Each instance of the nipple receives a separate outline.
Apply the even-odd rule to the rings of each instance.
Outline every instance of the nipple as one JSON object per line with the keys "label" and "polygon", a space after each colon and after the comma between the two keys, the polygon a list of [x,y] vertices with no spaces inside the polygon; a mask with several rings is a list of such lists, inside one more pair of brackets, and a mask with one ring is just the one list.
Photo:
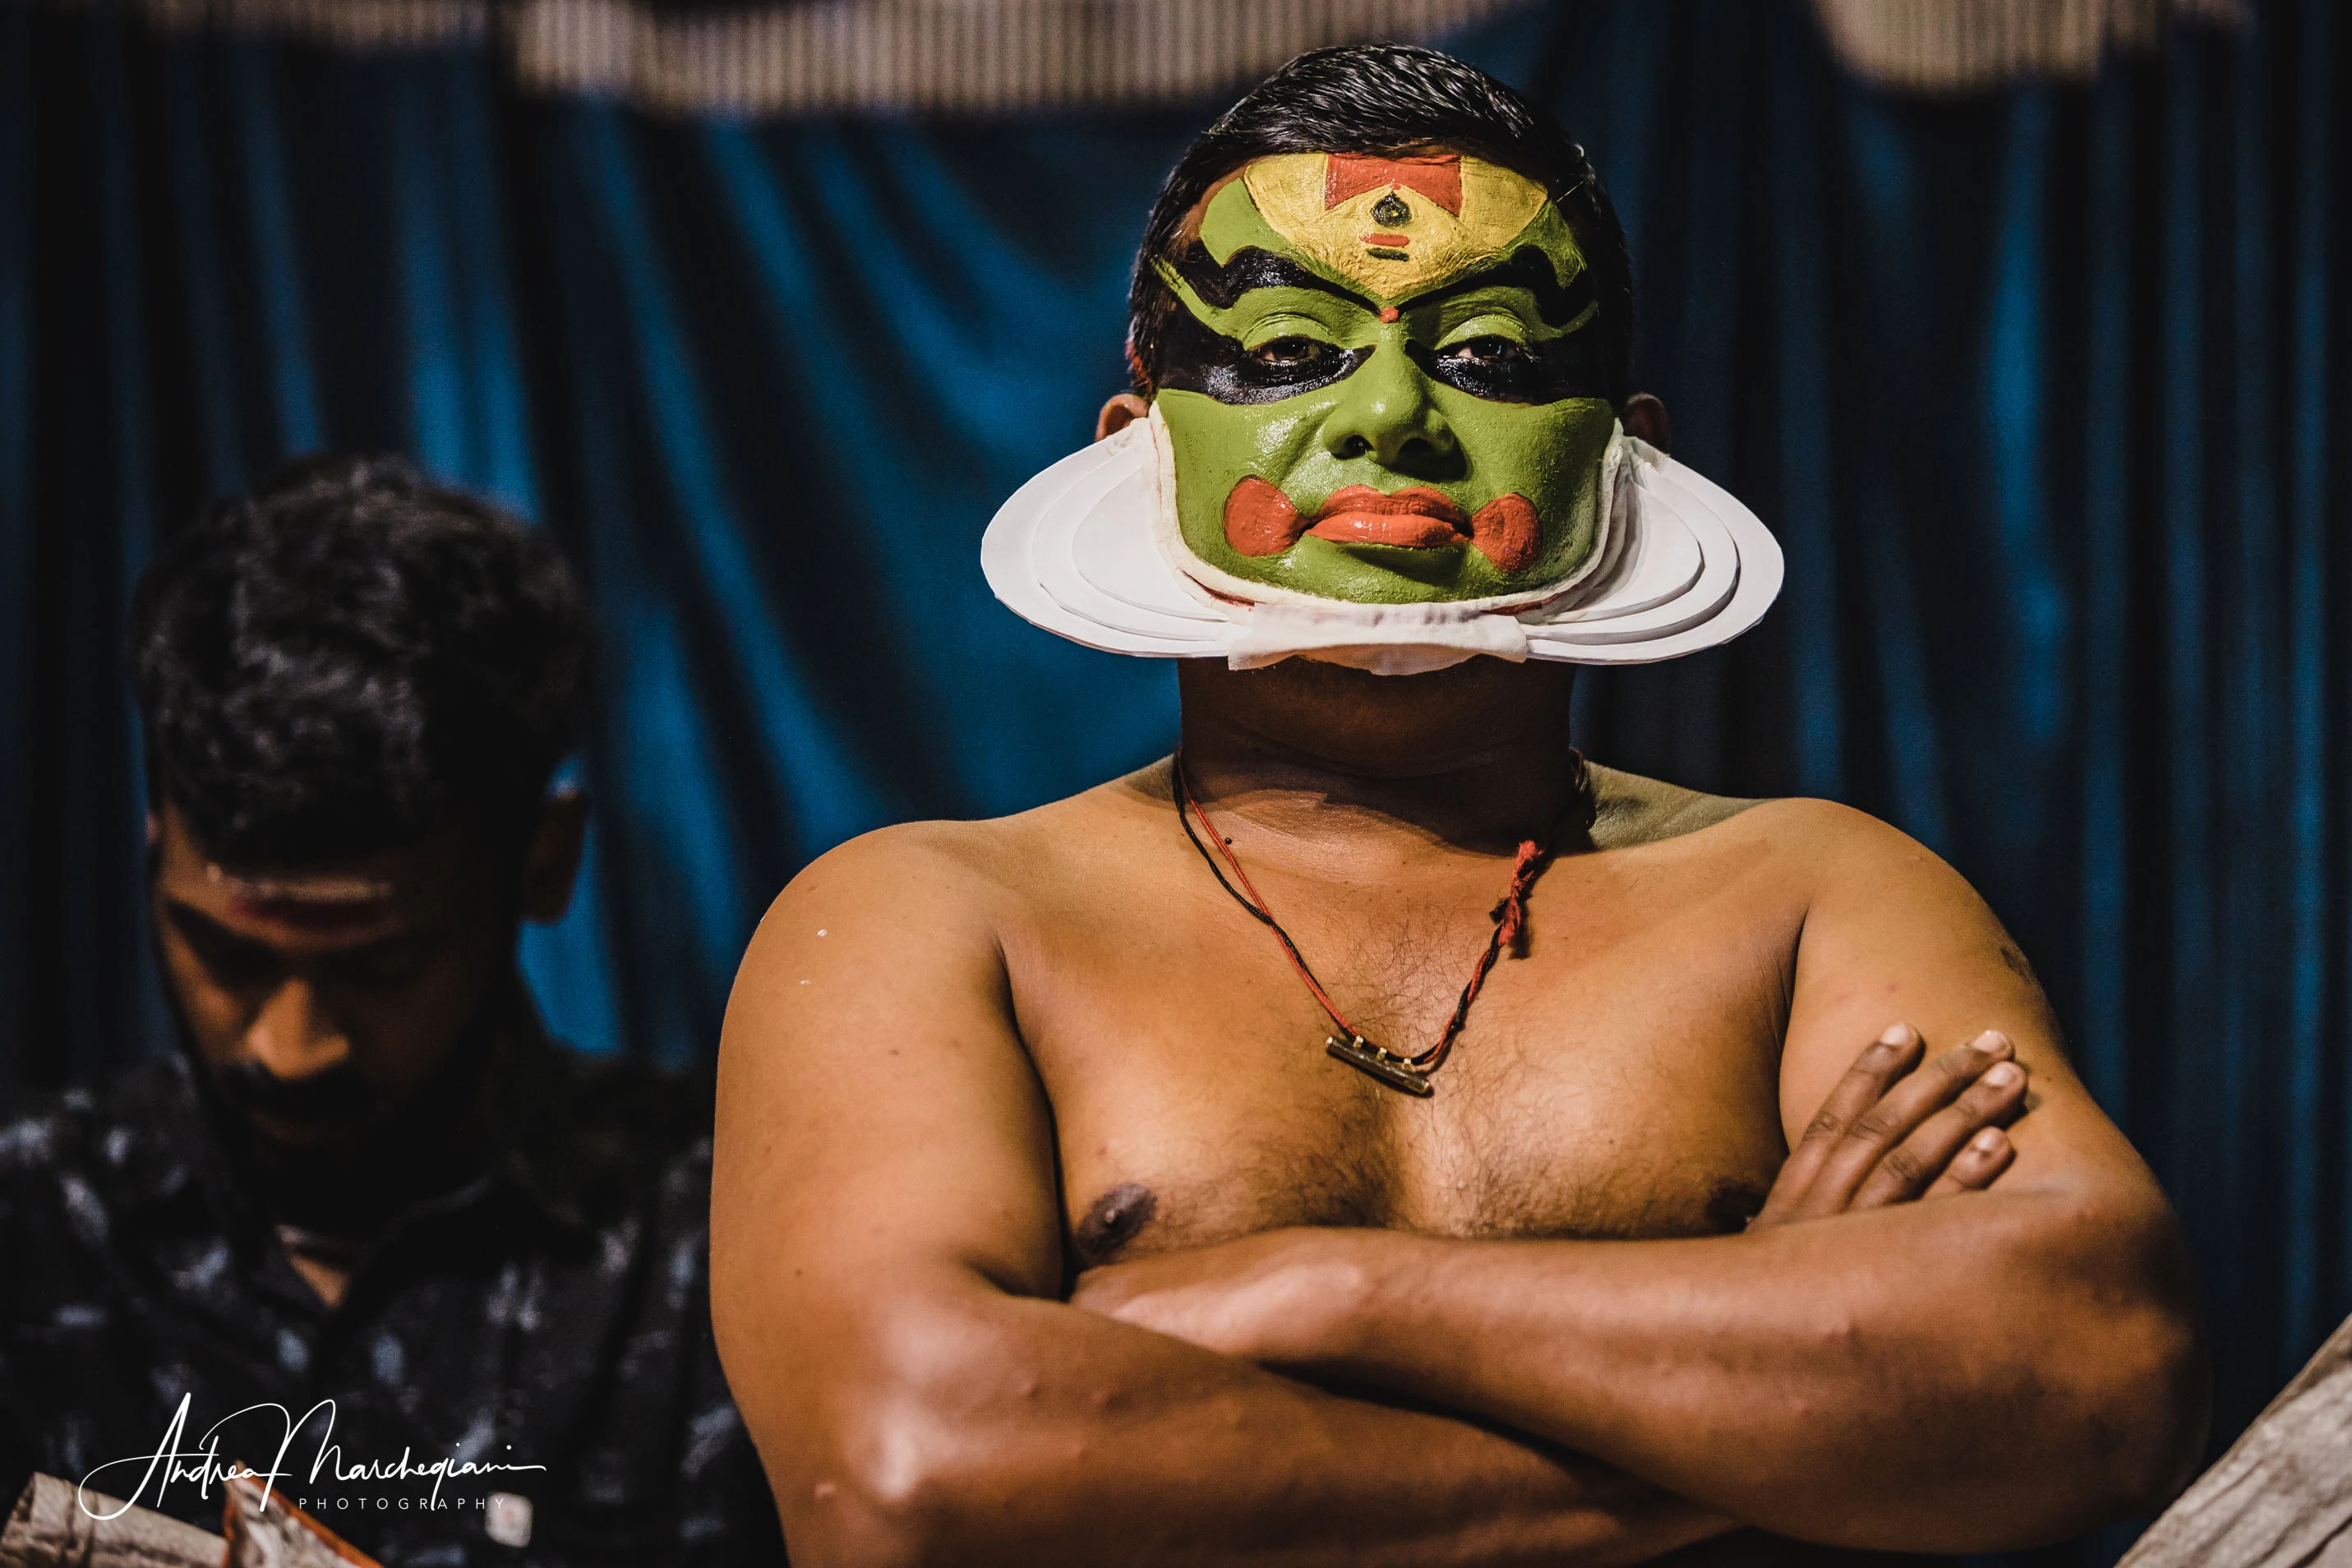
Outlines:
{"label": "nipple", "polygon": [[1130,1182],[1118,1184],[1098,1197],[1074,1230],[1074,1246],[1089,1267],[1108,1262],[1156,1215],[1157,1194],[1141,1184]]}

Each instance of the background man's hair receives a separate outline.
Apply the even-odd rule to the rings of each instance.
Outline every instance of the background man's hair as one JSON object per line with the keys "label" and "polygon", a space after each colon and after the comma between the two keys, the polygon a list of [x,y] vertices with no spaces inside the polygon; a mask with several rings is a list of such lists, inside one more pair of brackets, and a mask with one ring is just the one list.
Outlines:
{"label": "background man's hair", "polygon": [[1630,395],[1633,305],[1631,267],[1622,229],[1586,154],[1552,118],[1488,74],[1429,48],[1401,45],[1360,45],[1319,49],[1297,57],[1234,105],[1191,145],[1170,175],[1152,211],[1134,272],[1130,295],[1129,355],[1139,390],[1148,394],[1158,378],[1163,330],[1171,311],[1182,308],[1151,266],[1155,258],[1173,259],[1185,216],[1216,181],[1262,155],[1317,152],[1394,155],[1440,144],[1512,169],[1547,189],[1570,226],[1592,272],[1601,311],[1588,330],[1601,334],[1597,356],[1615,403]]}
{"label": "background man's hair", "polygon": [[215,855],[285,864],[409,843],[460,809],[517,850],[555,768],[579,741],[588,700],[592,637],[582,597],[560,550],[543,534],[473,496],[429,483],[400,458],[321,456],[288,465],[251,497],[216,501],[166,547],[140,580],[131,615],[132,670],[144,721],[151,801],[175,804],[197,841]]}

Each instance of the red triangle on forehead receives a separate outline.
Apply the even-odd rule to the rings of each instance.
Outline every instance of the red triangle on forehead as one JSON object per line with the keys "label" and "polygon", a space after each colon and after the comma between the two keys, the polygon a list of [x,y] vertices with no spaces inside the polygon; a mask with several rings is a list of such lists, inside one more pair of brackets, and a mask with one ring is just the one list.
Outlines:
{"label": "red triangle on forehead", "polygon": [[1460,157],[1455,154],[1433,154],[1399,158],[1336,153],[1327,155],[1327,210],[1367,191],[1399,185],[1419,192],[1458,217],[1462,204]]}

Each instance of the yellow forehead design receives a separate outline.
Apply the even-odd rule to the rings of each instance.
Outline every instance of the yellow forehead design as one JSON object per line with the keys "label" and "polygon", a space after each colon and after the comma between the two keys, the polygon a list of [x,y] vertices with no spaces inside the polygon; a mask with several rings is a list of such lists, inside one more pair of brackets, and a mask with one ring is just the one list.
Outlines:
{"label": "yellow forehead design", "polygon": [[1472,157],[1445,154],[1390,158],[1318,153],[1267,156],[1247,164],[1242,181],[1266,224],[1307,258],[1378,300],[1402,300],[1497,259],[1546,205],[1543,189],[1513,171]]}

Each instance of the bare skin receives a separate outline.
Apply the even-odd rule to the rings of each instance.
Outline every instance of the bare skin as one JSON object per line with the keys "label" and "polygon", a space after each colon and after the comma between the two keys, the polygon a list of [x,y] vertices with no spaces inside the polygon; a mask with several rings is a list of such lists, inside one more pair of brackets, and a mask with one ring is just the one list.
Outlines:
{"label": "bare skin", "polygon": [[[2202,1364],[2175,1223],[2146,1169],[2080,1087],[2026,963],[1966,884],[1912,840],[1822,802],[1727,803],[1601,770],[1592,841],[1566,845],[1532,895],[1527,954],[1499,963],[1429,1101],[1382,1088],[1322,1052],[1330,1027],[1263,929],[1231,901],[1179,830],[1165,764],[1015,818],[887,829],[827,855],[779,897],[740,971],[722,1049],[713,1231],[714,1315],[730,1380],[773,1482],[799,1563],[1633,1563],[1748,1526],[1843,1547],[1973,1552],[2052,1539],[2154,1500],[2177,1484],[2202,1441]],[[1430,676],[1382,679],[1297,659],[1250,674],[1183,665],[1184,759],[1205,805],[1318,973],[1370,1038],[1406,1051],[1433,1040],[1486,936],[1514,846],[1560,820],[1572,776],[1566,669],[1479,660]],[[1700,1549],[1737,1562],[1764,1550],[1745,1532]]]}
{"label": "bare skin", "polygon": [[168,799],[149,821],[151,918],[173,1006],[252,1154],[277,1178],[262,1184],[291,1264],[330,1308],[339,1304],[379,1215],[355,1200],[432,1180],[436,1160],[473,1135],[476,1103],[425,1103],[499,984],[511,975],[517,921],[558,919],[569,900],[581,858],[587,802],[575,792],[559,792],[545,804],[517,869],[460,822],[449,822],[417,841],[369,854],[296,866],[219,862],[197,839]]}

